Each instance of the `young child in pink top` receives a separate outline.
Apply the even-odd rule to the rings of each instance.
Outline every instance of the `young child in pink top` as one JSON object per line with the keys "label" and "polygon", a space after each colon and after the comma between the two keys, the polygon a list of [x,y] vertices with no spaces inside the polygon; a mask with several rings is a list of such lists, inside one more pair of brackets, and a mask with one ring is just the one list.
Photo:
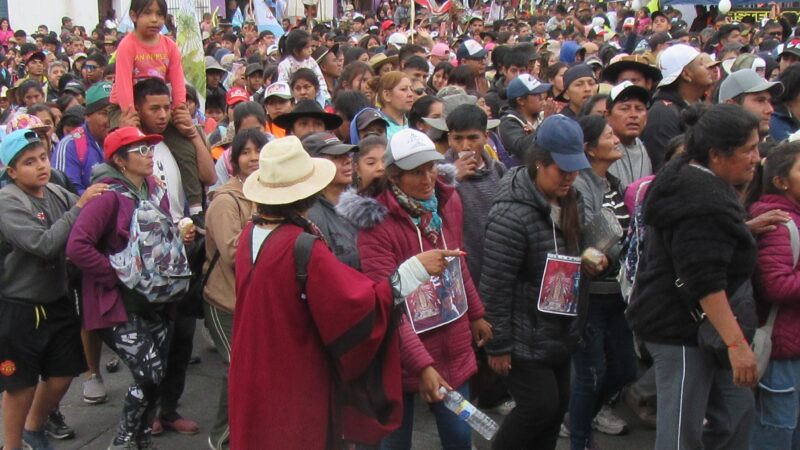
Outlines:
{"label": "young child in pink top", "polygon": [[[116,52],[116,77],[109,101],[113,105],[118,106],[119,110],[112,106],[110,113],[111,128],[118,126],[119,113],[135,111],[133,88],[137,82],[149,78],[160,78],[171,86],[172,105],[173,111],[178,108],[186,108],[186,83],[184,78],[180,51],[175,42],[160,33],[164,25],[167,13],[166,0],[132,0],[130,10],[131,18],[134,24],[134,31],[123,38]],[[164,132],[164,142],[172,153],[177,163],[189,207],[190,215],[194,216],[202,212],[202,199],[203,189],[198,176],[196,149],[188,137],[182,134],[171,124]]]}

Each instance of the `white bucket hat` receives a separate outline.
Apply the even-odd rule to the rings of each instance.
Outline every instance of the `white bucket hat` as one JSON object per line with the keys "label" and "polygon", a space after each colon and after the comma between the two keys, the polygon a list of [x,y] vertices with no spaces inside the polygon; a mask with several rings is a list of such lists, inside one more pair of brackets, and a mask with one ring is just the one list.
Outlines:
{"label": "white bucket hat", "polygon": [[659,82],[658,87],[666,86],[675,82],[680,76],[684,68],[700,55],[700,52],[688,45],[684,44],[678,44],[668,48],[661,53],[658,58],[658,64],[662,74],[662,80]]}
{"label": "white bucket hat", "polygon": [[262,148],[259,159],[259,169],[250,175],[244,182],[243,191],[246,198],[254,203],[269,205],[286,205],[310,197],[325,188],[335,178],[336,170],[335,164],[326,159],[312,158],[305,150],[300,140],[295,136],[289,136],[269,142]]}

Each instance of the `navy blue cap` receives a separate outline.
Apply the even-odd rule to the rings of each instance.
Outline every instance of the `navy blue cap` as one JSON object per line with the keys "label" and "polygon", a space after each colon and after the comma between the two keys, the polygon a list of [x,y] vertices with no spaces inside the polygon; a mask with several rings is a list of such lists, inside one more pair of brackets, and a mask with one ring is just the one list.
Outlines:
{"label": "navy blue cap", "polygon": [[563,81],[564,91],[557,96],[555,100],[565,102],[568,100],[564,96],[571,84],[581,78],[589,77],[590,78],[595,79],[594,71],[590,65],[583,63],[571,67],[563,74]]}
{"label": "navy blue cap", "polygon": [[549,91],[552,85],[547,83],[543,83],[529,74],[521,74],[509,83],[507,88],[506,95],[509,101],[528,95],[545,93]]}
{"label": "navy blue cap", "polygon": [[479,43],[472,39],[468,39],[462,43],[457,51],[456,56],[459,61],[466,59],[482,59],[486,57],[488,53],[484,47]]}
{"label": "navy blue cap", "polygon": [[539,148],[548,152],[560,169],[566,172],[573,172],[590,168],[590,164],[585,154],[583,131],[577,122],[561,114],[557,114],[546,118],[536,131],[535,145]]}

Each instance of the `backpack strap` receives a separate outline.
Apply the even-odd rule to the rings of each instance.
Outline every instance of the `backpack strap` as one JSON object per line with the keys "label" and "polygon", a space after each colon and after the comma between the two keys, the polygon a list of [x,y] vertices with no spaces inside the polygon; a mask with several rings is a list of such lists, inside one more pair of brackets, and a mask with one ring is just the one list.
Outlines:
{"label": "backpack strap", "polygon": [[[208,268],[203,278],[201,287],[201,291],[204,289],[208,282],[211,273],[217,264],[220,257],[220,253],[219,249],[217,249],[209,264]],[[226,192],[233,200],[236,205],[241,214],[241,207],[238,201],[232,192]]]}
{"label": "backpack strap", "polygon": [[300,285],[301,299],[303,301],[307,300],[306,291],[306,284],[308,277],[308,271],[307,267],[310,260],[314,243],[319,237],[306,232],[302,232],[298,236],[295,242],[293,255],[294,254],[297,281]]}
{"label": "backpack strap", "polygon": [[796,267],[800,258],[800,232],[794,220],[790,220],[784,224],[787,228],[789,232],[790,238],[790,242],[793,258],[793,268]]}
{"label": "backpack strap", "polygon": [[[24,205],[27,210],[31,211],[32,214],[36,214],[40,212],[35,209],[33,204],[27,194],[14,183],[10,183],[3,188],[9,192]],[[64,207],[66,212],[69,210],[71,206],[69,198],[66,190],[52,183],[48,183],[46,186],[46,190],[52,193],[61,203]]]}

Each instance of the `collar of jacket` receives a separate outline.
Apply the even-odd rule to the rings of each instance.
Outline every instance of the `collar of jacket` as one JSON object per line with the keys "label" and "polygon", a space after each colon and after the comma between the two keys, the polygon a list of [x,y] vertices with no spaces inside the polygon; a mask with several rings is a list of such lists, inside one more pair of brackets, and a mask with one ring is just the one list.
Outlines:
{"label": "collar of jacket", "polygon": [[670,86],[666,86],[668,87],[658,89],[653,99],[652,103],[655,104],[655,102],[659,100],[674,104],[681,110],[689,106],[687,102],[681,97],[676,87]]}

